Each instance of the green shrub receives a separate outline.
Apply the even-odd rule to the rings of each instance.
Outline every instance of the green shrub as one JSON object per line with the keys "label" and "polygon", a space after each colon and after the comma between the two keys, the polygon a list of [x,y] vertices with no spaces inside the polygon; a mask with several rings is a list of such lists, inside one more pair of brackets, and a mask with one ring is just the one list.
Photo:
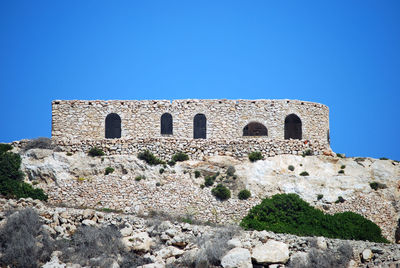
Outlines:
{"label": "green shrub", "polygon": [[20,171],[21,159],[20,155],[11,152],[7,152],[0,153],[0,194],[8,197],[15,198],[25,198],[30,197],[36,199],[47,201],[48,197],[43,191],[42,189],[37,188],[33,188],[30,184],[23,182],[23,173]]}
{"label": "green shrub", "polygon": [[301,172],[299,175],[302,176],[309,176],[309,173],[306,171]]}
{"label": "green shrub", "polygon": [[160,168],[159,171],[160,174],[163,174],[165,172],[164,168]]}
{"label": "green shrub", "polygon": [[229,189],[223,185],[222,184],[218,184],[215,188],[213,188],[211,192],[217,199],[222,201],[225,200],[229,199],[231,197],[231,193]]}
{"label": "green shrub", "polygon": [[184,161],[189,160],[189,159],[188,155],[182,152],[179,152],[177,153],[172,156],[172,160],[176,162],[180,162]]}
{"label": "green shrub", "polygon": [[262,152],[251,152],[248,156],[249,160],[252,162],[254,162],[258,160],[262,160],[263,158],[262,154],[260,153]]}
{"label": "green shrub", "polygon": [[293,171],[295,170],[295,167],[293,165],[289,165],[288,168],[288,170]]}
{"label": "green shrub", "polygon": [[340,158],[345,158],[345,155],[344,154],[336,153],[336,156]]}
{"label": "green shrub", "polygon": [[29,184],[22,181],[11,180],[9,179],[10,180],[1,181],[0,184],[0,194],[1,194],[5,196],[19,199],[20,198],[26,198],[30,197],[34,199],[42,200],[43,201],[48,201],[48,197],[41,188],[34,188]]}
{"label": "green shrub", "polygon": [[170,160],[169,162],[168,160],[168,165],[172,167],[173,166],[177,163],[176,162],[172,160]]}
{"label": "green shrub", "polygon": [[344,174],[346,172],[342,169],[338,171],[338,174]]}
{"label": "green shrub", "polygon": [[388,188],[387,187],[387,185],[382,183],[376,182],[371,182],[370,185],[371,188],[375,190],[382,189]]}
{"label": "green shrub", "polygon": [[214,184],[215,178],[212,176],[206,176],[204,180],[205,180],[204,183],[205,186],[208,187],[212,186]]}
{"label": "green shrub", "polygon": [[73,154],[71,152],[67,152],[66,155],[68,156],[72,156]]}
{"label": "green shrub", "polygon": [[247,216],[243,218],[240,224],[245,229],[265,230],[280,233],[288,233],[300,236],[322,236],[332,238],[362,240],[366,240],[376,242],[388,242],[382,235],[379,227],[374,223],[357,214],[350,212],[339,213],[332,216],[314,208],[304,201],[297,194],[278,194],[263,200],[260,204],[253,207],[250,211]]}
{"label": "green shrub", "polygon": [[341,196],[339,196],[337,200],[336,199],[335,203],[344,203],[345,201],[345,199]]}
{"label": "green shrub", "polygon": [[340,169],[345,169],[346,167],[346,165],[341,165]]}
{"label": "green shrub", "polygon": [[139,175],[135,177],[135,181],[140,181],[146,179],[145,175]]}
{"label": "green shrub", "polygon": [[162,183],[158,182],[157,181],[156,186],[161,186],[161,184]]}
{"label": "green shrub", "polygon": [[378,190],[378,183],[376,182],[372,182],[369,184],[372,189],[377,190]]}
{"label": "green shrub", "polygon": [[197,178],[201,176],[201,175],[200,171],[196,170],[197,171],[194,171],[195,178]]}
{"label": "green shrub", "polygon": [[389,160],[389,159],[385,157],[381,157],[381,158],[378,159],[380,160]]}
{"label": "green shrub", "polygon": [[314,152],[310,149],[306,149],[308,150],[303,151],[302,155],[303,157],[307,156],[311,156],[313,153]]}
{"label": "green shrub", "polygon": [[114,172],[114,168],[110,167],[107,167],[105,170],[105,175],[106,175],[110,174]]}
{"label": "green shrub", "polygon": [[323,194],[318,194],[317,196],[317,200],[321,200],[323,198]]}
{"label": "green shrub", "polygon": [[158,158],[153,155],[149,150],[145,150],[144,152],[140,152],[137,157],[138,157],[138,159],[145,161],[147,164],[152,165],[156,165],[163,164],[164,162]]}
{"label": "green shrub", "polygon": [[88,153],[88,155],[94,157],[99,156],[103,156],[104,154],[103,150],[99,148],[95,147],[94,147],[90,149]]}
{"label": "green shrub", "polygon": [[226,172],[227,176],[233,176],[234,175],[236,171],[234,167],[232,166],[230,166],[228,167]]}
{"label": "green shrub", "polygon": [[10,152],[0,153],[0,181],[11,179],[12,180],[22,180],[23,178],[23,173],[20,171],[21,159],[20,155],[15,153]]}
{"label": "green shrub", "polygon": [[251,192],[249,190],[245,189],[243,190],[241,190],[238,194],[238,198],[241,200],[246,200],[251,197]]}
{"label": "green shrub", "polygon": [[9,144],[4,143],[0,143],[0,154],[3,153],[4,153],[12,149],[12,146]]}

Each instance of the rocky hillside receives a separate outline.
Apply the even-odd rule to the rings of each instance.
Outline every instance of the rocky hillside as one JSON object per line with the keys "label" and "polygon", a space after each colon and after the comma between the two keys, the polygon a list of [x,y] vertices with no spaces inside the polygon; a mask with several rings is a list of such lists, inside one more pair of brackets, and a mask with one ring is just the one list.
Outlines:
{"label": "rocky hillside", "polygon": [[210,226],[185,223],[169,218],[150,217],[145,218],[114,212],[103,212],[90,209],[79,209],[50,206],[40,201],[28,198],[16,200],[0,199],[0,246],[6,249],[0,258],[20,267],[36,267],[41,264],[43,268],[80,267],[140,267],[144,268],[173,267],[223,267],[227,268],[244,267],[393,267],[400,264],[400,247],[395,244],[382,244],[359,241],[347,241],[317,237],[300,237],[263,231],[244,231],[234,226]]}
{"label": "rocky hillside", "polygon": [[[296,193],[309,203],[329,213],[352,211],[362,215],[379,225],[387,239],[394,242],[400,209],[399,197],[400,165],[397,161],[366,158],[344,158],[328,156],[307,156],[281,155],[260,160],[252,163],[246,159],[241,161],[230,157],[222,156],[209,157],[203,161],[190,161],[179,162],[174,166],[151,166],[131,155],[121,155],[97,157],[91,157],[83,153],[68,154],[44,149],[32,149],[22,153],[22,168],[30,182],[46,190],[51,204],[63,204],[69,206],[82,206],[100,209],[113,209],[140,215],[147,215],[151,212],[163,212],[205,222],[225,223],[236,223],[247,214],[249,209],[260,202],[262,198],[279,193]],[[202,187],[207,176],[215,177],[215,184],[222,183],[232,191],[232,197],[226,201],[218,201],[211,193],[211,187]],[[238,200],[237,193],[243,189],[249,189],[253,197],[246,200]],[[105,176],[106,167],[111,167],[116,171]],[[376,190],[371,188],[371,183],[376,186]]]}

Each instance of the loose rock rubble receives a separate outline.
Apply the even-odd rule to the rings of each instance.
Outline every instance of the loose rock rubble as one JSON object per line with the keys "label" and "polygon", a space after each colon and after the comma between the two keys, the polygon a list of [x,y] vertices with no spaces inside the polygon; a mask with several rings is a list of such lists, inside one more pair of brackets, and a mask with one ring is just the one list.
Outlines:
{"label": "loose rock rubble", "polygon": [[[106,213],[88,209],[78,209],[62,207],[54,207],[36,200],[28,199],[13,200],[0,199],[0,229],[6,222],[9,214],[27,207],[33,208],[40,216],[43,223],[42,228],[50,233],[57,240],[70,238],[77,228],[88,220],[95,226],[118,225],[126,251],[136,251],[150,261],[142,268],[157,267],[189,267],[190,263],[198,263],[202,260],[200,254],[205,245],[200,242],[202,238],[215,236],[223,228],[232,228],[230,227],[215,227],[178,222],[165,221],[155,218],[144,219],[137,216],[117,213]],[[340,258],[340,248],[348,244],[348,252],[353,251],[348,262],[349,267],[393,267],[400,264],[400,246],[395,244],[383,244],[360,241],[345,241],[336,239],[301,237],[285,234],[277,234],[265,231],[242,231],[233,228],[232,238],[227,242],[211,245],[214,250],[223,250],[223,253],[215,267],[296,267],[308,258],[316,251],[323,255],[329,251],[335,253],[336,258]],[[43,267],[81,267],[80,263],[62,263],[64,252],[54,251],[49,261],[43,264]],[[118,259],[108,258],[106,267],[120,267]]]}

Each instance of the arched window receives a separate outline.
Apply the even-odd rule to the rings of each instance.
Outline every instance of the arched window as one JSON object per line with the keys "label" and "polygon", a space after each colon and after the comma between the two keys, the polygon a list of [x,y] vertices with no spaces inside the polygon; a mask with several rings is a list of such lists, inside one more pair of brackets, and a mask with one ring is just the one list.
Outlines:
{"label": "arched window", "polygon": [[206,139],[206,118],[204,114],[196,114],[193,121],[193,133],[194,139],[202,139],[200,138]]}
{"label": "arched window", "polygon": [[301,140],[302,138],[302,123],[300,119],[297,115],[293,114],[289,114],[291,115],[286,116],[285,120],[284,133],[284,138],[287,139],[297,139]]}
{"label": "arched window", "polygon": [[262,124],[257,122],[250,122],[250,123],[246,125],[243,129],[243,136],[268,136],[268,131],[266,127]]}
{"label": "arched window", "polygon": [[105,138],[110,138],[108,139],[117,138],[121,138],[121,119],[119,115],[115,113],[111,113],[109,114],[108,114],[105,120]]}
{"label": "arched window", "polygon": [[172,115],[168,113],[164,113],[161,117],[161,134],[164,135],[173,134],[173,122]]}

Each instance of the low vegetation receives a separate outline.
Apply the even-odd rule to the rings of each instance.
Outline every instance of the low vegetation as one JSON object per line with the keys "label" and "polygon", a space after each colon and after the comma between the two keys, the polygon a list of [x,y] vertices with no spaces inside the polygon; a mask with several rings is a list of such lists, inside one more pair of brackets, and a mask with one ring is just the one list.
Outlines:
{"label": "low vegetation", "polygon": [[113,173],[115,171],[114,168],[110,167],[107,167],[105,170],[105,175],[107,175]]}
{"label": "low vegetation", "polygon": [[236,170],[233,166],[229,166],[227,169],[226,174],[228,176],[234,176],[234,175],[236,171]]}
{"label": "low vegetation", "polygon": [[160,174],[162,174],[166,171],[165,170],[164,168],[160,168],[159,171]]}
{"label": "low vegetation", "polygon": [[336,199],[335,203],[344,203],[346,200],[341,196],[339,196],[337,200]]}
{"label": "low vegetation", "polygon": [[338,171],[338,174],[344,174],[346,172],[342,169]]}
{"label": "low vegetation", "polygon": [[145,175],[139,175],[135,177],[135,181],[139,181],[144,180],[146,179]]}
{"label": "low vegetation", "polygon": [[29,184],[23,181],[24,174],[20,171],[21,157],[17,154],[8,151],[11,149],[9,146],[1,146],[0,151],[0,194],[7,197],[12,198],[25,198],[29,197],[40,200],[47,201],[48,197],[41,188],[34,188]]}
{"label": "low vegetation", "polygon": [[313,151],[310,149],[306,149],[308,150],[303,151],[302,155],[303,157],[308,156],[309,156],[313,155]]}
{"label": "low vegetation", "polygon": [[336,156],[340,158],[345,158],[345,155],[340,153],[336,153]]}
{"label": "low vegetation", "polygon": [[288,170],[293,171],[295,170],[295,167],[293,165],[289,165],[288,168]]}
{"label": "low vegetation", "polygon": [[188,160],[189,160],[189,159],[188,155],[182,152],[179,152],[175,154],[172,157],[172,161],[177,162],[182,162]]}
{"label": "low vegetation", "polygon": [[241,200],[246,200],[251,197],[251,192],[249,190],[245,189],[243,190],[241,190],[238,194],[238,198]]}
{"label": "low vegetation", "polygon": [[287,265],[288,268],[293,268],[316,267],[348,267],[348,265],[353,256],[353,250],[351,246],[348,242],[344,242],[335,250],[331,248],[328,248],[324,250],[319,249],[315,238],[311,238],[312,247],[309,251],[304,257],[296,256],[292,257],[290,261]]}
{"label": "low vegetation", "polygon": [[38,137],[40,138],[33,139],[29,141],[24,145],[22,149],[23,151],[27,151],[31,149],[54,149],[55,146],[52,143],[51,139],[50,138],[42,137]]}
{"label": "low vegetation", "polygon": [[103,150],[97,147],[94,147],[90,149],[88,153],[89,156],[94,157],[100,156],[104,156],[104,154]]}
{"label": "low vegetation", "polygon": [[306,171],[301,172],[299,175],[302,176],[309,176],[309,173]]}
{"label": "low vegetation", "polygon": [[231,197],[231,193],[229,189],[225,186],[223,184],[219,184],[214,188],[212,189],[211,193],[219,200],[223,201],[229,199]]}
{"label": "low vegetation", "polygon": [[135,267],[150,263],[151,261],[133,252],[126,252],[121,240],[121,234],[116,226],[112,225],[104,227],[98,227],[80,226],[73,234],[70,239],[66,239],[56,240],[52,237],[41,227],[43,223],[35,211],[29,208],[27,208],[9,216],[5,224],[0,227],[0,267],[35,268],[50,260],[51,253],[57,250],[62,252],[59,258],[61,262],[65,263],[69,262],[79,264],[86,267],[111,267],[112,260],[119,259],[119,267]]}
{"label": "low vegetation", "polygon": [[323,198],[323,194],[318,194],[317,196],[317,200],[321,200]]}
{"label": "low vegetation", "polygon": [[145,150],[145,151],[139,153],[137,157],[139,157],[137,158],[144,161],[148,164],[151,165],[155,165],[164,164],[165,162],[161,160],[152,154],[149,150]]}
{"label": "low vegetation", "polygon": [[372,182],[369,184],[372,189],[376,190],[380,189],[384,189],[387,188],[387,185],[382,183],[376,182]]}
{"label": "low vegetation", "polygon": [[252,162],[256,162],[256,161],[264,159],[261,153],[262,152],[251,152],[248,156],[249,160]]}
{"label": "low vegetation", "polygon": [[353,240],[366,240],[376,242],[389,242],[381,235],[381,230],[376,224],[356,213],[350,212],[337,213],[333,215],[326,214],[310,205],[295,194],[278,194],[268,198],[264,199],[261,204],[254,206],[240,224],[244,229],[266,230],[281,233],[288,233],[301,236],[322,236],[326,237]]}
{"label": "low vegetation", "polygon": [[195,178],[199,178],[201,175],[200,171],[196,170],[194,172]]}
{"label": "low vegetation", "polygon": [[213,185],[215,180],[215,177],[213,176],[206,176],[204,179],[204,186],[209,187]]}

